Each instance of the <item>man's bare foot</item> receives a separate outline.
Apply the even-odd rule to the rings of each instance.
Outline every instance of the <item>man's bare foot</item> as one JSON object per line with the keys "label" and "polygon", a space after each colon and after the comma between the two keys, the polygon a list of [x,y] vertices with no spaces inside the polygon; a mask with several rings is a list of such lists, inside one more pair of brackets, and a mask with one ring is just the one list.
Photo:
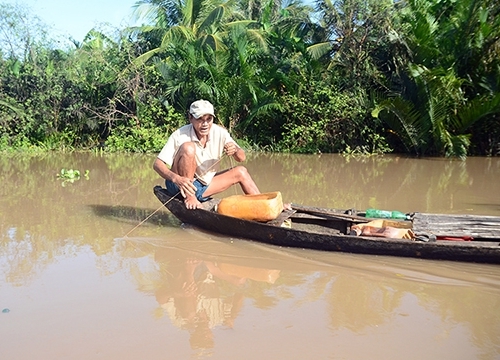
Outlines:
{"label": "man's bare foot", "polygon": [[184,202],[187,209],[196,209],[201,207],[201,204],[195,196],[189,196],[185,198]]}

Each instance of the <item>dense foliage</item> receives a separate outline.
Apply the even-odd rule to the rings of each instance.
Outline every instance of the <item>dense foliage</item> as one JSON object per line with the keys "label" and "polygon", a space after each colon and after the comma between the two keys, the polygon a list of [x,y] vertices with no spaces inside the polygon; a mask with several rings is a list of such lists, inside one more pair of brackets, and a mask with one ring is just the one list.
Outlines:
{"label": "dense foliage", "polygon": [[236,137],[257,149],[285,152],[312,153],[320,152],[373,153],[395,152],[435,156],[500,155],[500,6],[496,0],[315,0],[310,7],[299,1],[138,0],[135,11],[145,25],[109,33],[91,29],[81,44],[75,41],[70,48],[59,48],[48,35],[43,24],[25,8],[4,4],[0,2],[0,149],[100,149],[106,151],[158,152],[169,133],[185,122],[186,109],[191,101],[202,97],[215,103],[219,121]]}

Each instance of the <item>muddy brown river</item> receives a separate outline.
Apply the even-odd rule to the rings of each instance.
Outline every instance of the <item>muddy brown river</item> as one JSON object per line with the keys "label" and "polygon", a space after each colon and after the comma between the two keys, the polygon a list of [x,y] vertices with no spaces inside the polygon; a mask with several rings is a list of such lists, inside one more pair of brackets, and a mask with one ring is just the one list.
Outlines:
{"label": "muddy brown river", "polygon": [[[8,360],[29,359],[329,359],[469,359],[500,360],[500,266],[493,265],[339,253],[277,247],[205,232],[180,222],[167,211],[153,194],[153,186],[163,183],[151,168],[155,155],[108,155],[89,153],[51,153],[40,155],[1,155],[0,166],[0,358]],[[350,157],[324,155],[250,154],[245,164],[262,192],[280,190],[285,201],[312,206],[365,209],[369,207],[391,210],[457,214],[500,215],[500,158],[469,158],[465,161],[442,159],[410,159],[396,156]],[[81,177],[72,181],[59,178],[60,170],[79,169]],[[240,194],[241,190],[234,187],[216,197]],[[234,165],[225,158],[225,166]]]}

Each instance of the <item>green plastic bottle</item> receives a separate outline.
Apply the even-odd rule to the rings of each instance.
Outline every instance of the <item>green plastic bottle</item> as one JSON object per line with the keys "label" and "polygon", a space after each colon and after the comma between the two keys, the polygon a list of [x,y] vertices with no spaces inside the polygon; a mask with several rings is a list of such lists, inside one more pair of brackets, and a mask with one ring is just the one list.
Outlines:
{"label": "green plastic bottle", "polygon": [[409,218],[406,214],[399,211],[393,211],[374,209],[371,208],[366,210],[365,216],[368,218],[376,218],[395,219],[406,220]]}
{"label": "green plastic bottle", "polygon": [[402,212],[398,211],[392,211],[391,214],[391,218],[394,219],[405,220],[409,220],[409,216],[406,214]]}

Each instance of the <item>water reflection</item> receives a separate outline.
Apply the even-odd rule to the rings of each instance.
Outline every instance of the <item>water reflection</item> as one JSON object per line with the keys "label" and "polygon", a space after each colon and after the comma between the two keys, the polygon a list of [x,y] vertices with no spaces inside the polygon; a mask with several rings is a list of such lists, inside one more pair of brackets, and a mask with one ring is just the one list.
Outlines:
{"label": "water reflection", "polygon": [[238,265],[204,260],[195,254],[179,253],[172,262],[171,248],[155,252],[155,259],[158,263],[161,272],[165,274],[162,286],[156,290],[155,297],[158,303],[175,326],[188,331],[190,335],[190,344],[193,349],[214,348],[214,338],[211,330],[219,326],[233,328],[234,321],[243,305],[244,295],[244,290],[251,286],[250,280],[273,283],[279,275],[279,271],[243,267]]}
{"label": "water reflection", "polygon": [[[461,341],[480,349],[485,359],[493,359],[498,353],[500,312],[483,309],[500,309],[500,278],[495,265],[458,264],[433,262],[409,259],[399,261],[382,257],[335,256],[314,252],[306,252],[315,259],[304,256],[300,250],[288,249],[279,250],[251,243],[238,246],[188,227],[183,235],[160,239],[154,243],[147,239],[123,239],[121,254],[130,253],[127,248],[140,248],[142,254],[151,253],[156,265],[157,273],[153,293],[160,310],[155,313],[158,318],[167,317],[172,325],[188,333],[191,350],[217,348],[215,333],[231,329],[243,333],[247,332],[238,320],[242,313],[251,313],[251,308],[260,309],[279,322],[288,317],[279,310],[285,302],[292,302],[286,313],[299,315],[311,305],[319,309],[317,314],[311,313],[315,322],[321,323],[322,315],[326,315],[327,329],[320,330],[344,338],[346,333],[356,336],[366,336],[379,328],[395,341],[407,338],[408,334],[398,333],[399,326],[410,329],[415,341],[429,341],[438,334],[449,332],[446,336],[458,340],[452,333],[459,332]],[[256,320],[254,326],[263,325],[262,320]],[[279,327],[267,331],[285,331]],[[426,262],[428,266],[424,272],[421,268]]]}

